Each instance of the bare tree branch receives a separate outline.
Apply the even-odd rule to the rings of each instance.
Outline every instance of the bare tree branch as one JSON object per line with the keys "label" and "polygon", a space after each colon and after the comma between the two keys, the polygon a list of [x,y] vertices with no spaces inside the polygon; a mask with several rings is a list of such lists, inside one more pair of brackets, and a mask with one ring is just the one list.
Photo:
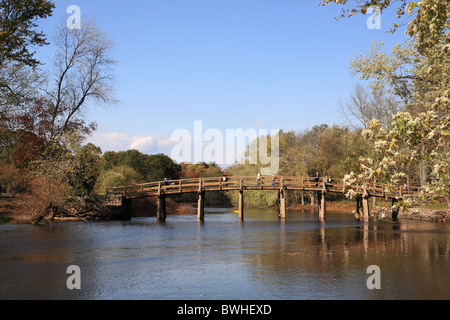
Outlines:
{"label": "bare tree branch", "polygon": [[388,127],[391,121],[391,116],[401,109],[401,104],[392,95],[388,93],[382,88],[372,88],[371,92],[362,85],[359,82],[354,88],[349,98],[345,103],[339,102],[339,107],[337,111],[343,116],[348,124],[355,129],[360,128],[367,128],[371,119],[377,119],[381,121],[383,126]]}
{"label": "bare tree branch", "polygon": [[93,19],[85,19],[81,29],[67,29],[64,20],[52,40],[57,49],[56,58],[54,62],[54,87],[42,90],[53,103],[52,121],[53,131],[53,136],[59,135],[70,130],[70,126],[73,119],[80,116],[81,109],[90,105],[107,105],[116,103],[114,96],[114,83],[115,77],[112,69],[117,62],[110,57],[114,46],[110,39],[105,35],[95,23]]}

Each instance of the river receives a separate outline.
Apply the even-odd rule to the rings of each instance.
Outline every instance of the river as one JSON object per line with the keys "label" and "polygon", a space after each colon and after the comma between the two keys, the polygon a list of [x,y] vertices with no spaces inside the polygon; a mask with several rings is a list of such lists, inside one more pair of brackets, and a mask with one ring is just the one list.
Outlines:
{"label": "river", "polygon": [[[328,212],[326,223],[318,222],[317,213],[306,211],[288,211],[286,222],[279,221],[274,210],[245,209],[245,222],[240,222],[231,209],[205,209],[205,222],[198,222],[195,215],[170,215],[165,222],[158,222],[155,217],[142,217],[123,222],[64,222],[38,226],[26,225],[0,225],[0,299],[59,299],[196,300],[295,300],[302,299],[327,300],[350,299],[354,300],[415,299],[450,299],[450,224],[445,224],[402,220],[398,222],[357,222],[350,213]],[[66,283],[71,274],[66,271],[70,265],[78,265],[81,288],[70,290]],[[381,289],[369,289],[367,282],[372,273],[368,273],[369,266],[379,266],[378,279]]]}

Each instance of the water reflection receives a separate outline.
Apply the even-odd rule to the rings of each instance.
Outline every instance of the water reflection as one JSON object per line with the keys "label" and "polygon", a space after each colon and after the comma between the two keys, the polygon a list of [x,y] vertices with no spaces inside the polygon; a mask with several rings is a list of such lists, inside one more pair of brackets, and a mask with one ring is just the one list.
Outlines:
{"label": "water reflection", "polygon": [[[0,299],[245,299],[450,299],[449,257],[450,253],[450,229],[449,225],[411,221],[366,223],[355,221],[350,214],[329,214],[326,222],[319,222],[316,213],[296,211],[288,212],[287,221],[279,221],[274,210],[246,210],[244,222],[240,222],[235,214],[224,209],[208,209],[204,221],[198,221],[195,215],[171,216],[162,223],[153,218],[136,218],[129,222],[85,223],[64,223],[47,226],[0,226]],[[67,279],[66,268],[72,264],[78,265],[82,271],[82,291],[69,291],[65,285]],[[371,264],[381,267],[382,290],[367,290],[367,269]]]}
{"label": "water reflection", "polygon": [[[338,223],[318,223],[317,228],[299,233],[295,230],[286,231],[282,228],[280,234],[280,243],[267,243],[264,251],[258,254],[256,267],[259,281],[282,288],[286,287],[293,279],[298,279],[298,298],[315,298],[321,295],[316,292],[320,291],[327,297],[349,299],[368,299],[372,298],[395,299],[448,299],[450,295],[448,271],[449,243],[450,239],[448,226],[414,222],[392,223],[354,223],[353,227],[349,224],[342,226]],[[371,291],[363,286],[367,277],[366,270],[369,265],[378,265],[383,273],[382,281],[386,290]],[[311,288],[311,281],[316,282],[315,289]],[[274,268],[273,266],[283,266],[283,268]]]}

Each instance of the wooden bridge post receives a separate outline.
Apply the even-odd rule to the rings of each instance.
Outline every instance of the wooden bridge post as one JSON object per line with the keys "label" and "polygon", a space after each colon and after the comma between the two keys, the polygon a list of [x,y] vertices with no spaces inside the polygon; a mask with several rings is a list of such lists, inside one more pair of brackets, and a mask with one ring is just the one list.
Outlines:
{"label": "wooden bridge post", "polygon": [[356,197],[356,211],[355,218],[356,216],[357,220],[361,220],[361,214],[362,200],[361,202],[362,198],[358,195]]}
{"label": "wooden bridge post", "polygon": [[280,189],[279,192],[279,218],[282,220],[286,220],[286,202],[285,191],[282,189]]}
{"label": "wooden bridge post", "polygon": [[204,219],[204,204],[205,192],[203,189],[202,191],[198,193],[198,203],[197,212],[198,220],[203,221]]}
{"label": "wooden bridge post", "polygon": [[132,213],[132,200],[127,198],[124,196],[122,196],[121,203],[121,216],[128,220],[131,219]]}
{"label": "wooden bridge post", "polygon": [[396,206],[395,205],[398,200],[396,199],[392,199],[392,220],[394,221],[398,221],[398,216],[400,207]]}
{"label": "wooden bridge post", "polygon": [[242,221],[244,220],[244,197],[243,190],[242,187],[239,191],[239,195],[238,210],[239,211],[238,214],[239,220]]}
{"label": "wooden bridge post", "polygon": [[319,197],[318,201],[319,207],[319,220],[321,221],[325,221],[326,219],[326,200],[325,196],[326,190],[326,181],[324,177],[323,180],[322,190],[318,192],[318,197]]}
{"label": "wooden bridge post", "polygon": [[362,197],[363,221],[369,222],[369,196],[366,190],[364,190],[364,193]]}
{"label": "wooden bridge post", "polygon": [[157,219],[161,221],[167,220],[166,219],[166,206],[165,195],[164,193],[160,193],[157,197]]}
{"label": "wooden bridge post", "polygon": [[363,196],[362,200],[363,214],[363,220],[365,221],[369,221],[369,203],[368,196]]}
{"label": "wooden bridge post", "polygon": [[319,220],[321,221],[325,221],[326,219],[326,205],[325,192],[323,191],[319,191],[318,193],[319,215]]}

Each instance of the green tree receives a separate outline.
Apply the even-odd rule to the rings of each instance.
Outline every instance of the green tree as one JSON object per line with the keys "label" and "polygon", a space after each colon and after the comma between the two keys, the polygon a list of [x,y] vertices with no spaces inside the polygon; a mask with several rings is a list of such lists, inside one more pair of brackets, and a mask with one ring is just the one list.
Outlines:
{"label": "green tree", "polygon": [[127,166],[134,169],[141,177],[141,182],[163,181],[166,178],[178,179],[181,167],[177,164],[169,157],[163,154],[149,155],[143,153],[137,150],[127,150],[125,151],[115,152],[113,151],[105,153],[103,157],[105,161],[104,169],[107,170],[111,169],[117,166]]}
{"label": "green tree", "polygon": [[35,52],[30,52],[30,48],[47,44],[45,35],[35,29],[38,26],[36,21],[51,16],[52,12],[55,7],[54,3],[44,0],[2,0],[0,3],[0,69],[7,63],[16,62],[32,67],[38,65],[39,61],[34,58]]}
{"label": "green tree", "polygon": [[167,178],[178,179],[180,176],[181,166],[175,162],[168,156],[164,154],[155,154],[148,156],[149,160],[149,171],[145,178],[149,181],[160,181],[165,179],[163,178]]}
{"label": "green tree", "polygon": [[91,194],[100,175],[104,161],[101,155],[101,149],[93,144],[89,143],[80,148],[74,155],[75,161],[74,171],[69,180],[71,186],[75,195],[82,196]]}
{"label": "green tree", "polygon": [[107,170],[102,172],[97,180],[95,187],[95,192],[99,194],[106,194],[108,188],[113,187],[123,186],[136,184],[142,182],[142,176],[132,168],[128,166],[124,165],[119,165]]}

